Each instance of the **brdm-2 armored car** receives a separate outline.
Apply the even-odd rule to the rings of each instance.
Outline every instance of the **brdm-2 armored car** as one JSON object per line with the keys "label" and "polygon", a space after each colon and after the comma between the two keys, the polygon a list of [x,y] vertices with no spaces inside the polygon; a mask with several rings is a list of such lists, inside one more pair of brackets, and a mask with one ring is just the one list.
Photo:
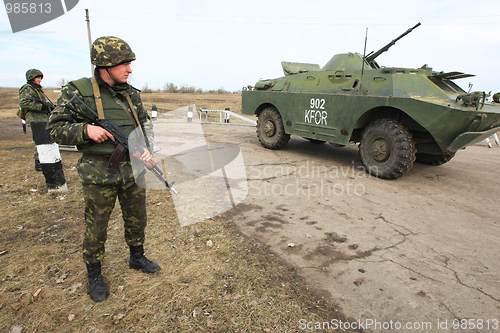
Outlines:
{"label": "brdm-2 armored car", "polygon": [[365,56],[358,53],[336,54],[321,68],[317,64],[282,62],[285,77],[273,79],[259,80],[255,85],[245,88],[242,93],[242,113],[258,115],[257,132],[259,140],[264,147],[271,149],[281,149],[288,143],[291,134],[301,136],[315,143],[328,142],[339,145],[345,145],[351,142],[359,143],[360,158],[366,170],[375,176],[386,179],[397,179],[411,169],[415,161],[431,165],[440,165],[452,159],[457,151],[467,146],[481,141],[500,130],[500,94],[493,95],[493,102],[488,101],[489,94],[485,92],[466,92],[452,80],[474,76],[458,72],[436,72],[426,65],[420,68],[380,67],[374,59],[421,24],[419,23],[378,51]]}

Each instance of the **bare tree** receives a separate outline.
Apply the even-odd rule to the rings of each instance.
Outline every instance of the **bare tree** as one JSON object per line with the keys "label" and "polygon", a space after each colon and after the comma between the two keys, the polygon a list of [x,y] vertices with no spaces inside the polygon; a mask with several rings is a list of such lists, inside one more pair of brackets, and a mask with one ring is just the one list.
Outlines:
{"label": "bare tree", "polygon": [[176,93],[178,92],[178,88],[175,84],[167,82],[164,86],[164,91],[172,93]]}
{"label": "bare tree", "polygon": [[68,84],[69,82],[69,80],[63,77],[63,78],[60,79],[58,84],[62,87]]}
{"label": "bare tree", "polygon": [[149,88],[148,83],[144,83],[144,84],[141,91],[145,93],[150,93],[153,91]]}

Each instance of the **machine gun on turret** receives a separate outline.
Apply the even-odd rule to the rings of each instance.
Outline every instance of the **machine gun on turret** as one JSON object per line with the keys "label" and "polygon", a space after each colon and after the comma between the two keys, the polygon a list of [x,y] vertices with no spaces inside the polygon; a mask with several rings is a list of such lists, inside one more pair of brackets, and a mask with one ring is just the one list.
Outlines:
{"label": "machine gun on turret", "polygon": [[380,67],[375,60],[378,56],[384,52],[385,52],[399,40],[411,32],[416,28],[422,24],[420,22],[413,27],[409,29],[404,33],[392,41],[382,48],[375,52],[372,51],[372,52],[365,57],[366,62],[374,69],[376,69],[380,68]]}

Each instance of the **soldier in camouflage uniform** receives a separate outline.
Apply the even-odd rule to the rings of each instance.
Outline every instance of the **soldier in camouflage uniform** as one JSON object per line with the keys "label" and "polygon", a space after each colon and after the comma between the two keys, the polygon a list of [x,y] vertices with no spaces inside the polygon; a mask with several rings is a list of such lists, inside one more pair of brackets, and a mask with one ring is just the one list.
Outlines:
{"label": "soldier in camouflage uniform", "polygon": [[[143,246],[145,239],[145,228],[147,223],[145,190],[136,184],[128,152],[120,162],[117,170],[108,169],[108,161],[115,148],[113,136],[103,128],[89,124],[82,116],[63,106],[76,94],[87,104],[101,114],[99,118],[114,122],[129,135],[137,126],[141,126],[149,147],[153,148],[152,135],[152,124],[149,116],[143,106],[138,90],[127,83],[128,76],[131,72],[130,63],[136,58],[128,44],[119,38],[107,36],[96,39],[91,47],[91,61],[96,67],[93,78],[84,78],[71,82],[63,88],[55,109],[50,118],[48,126],[53,140],[61,144],[76,145],[83,154],[79,160],[77,167],[85,199],[85,229],[83,245],[83,259],[87,266],[90,297],[96,301],[104,301],[109,294],[101,273],[101,262],[104,256],[107,233],[108,221],[118,196],[122,212],[125,238],[130,250],[129,268],[141,270],[146,273],[154,273],[160,270],[160,266],[145,257]],[[93,117],[91,113],[76,102],[72,102],[72,107]],[[152,161],[152,153],[145,148],[141,158],[145,161]]]}
{"label": "soldier in camouflage uniform", "polygon": [[26,72],[27,83],[20,88],[19,95],[20,116],[24,118],[32,130],[33,140],[36,145],[34,157],[35,161],[35,170],[43,173],[49,193],[60,192],[67,192],[68,188],[66,184],[61,158],[57,145],[53,143],[48,132],[45,128],[49,118],[50,112],[54,107],[51,101],[44,93],[40,84],[43,78],[43,73],[37,69],[31,69]]}
{"label": "soldier in camouflage uniform", "polygon": [[[44,75],[39,69],[31,69],[26,72],[26,77],[27,83],[22,86],[19,91],[19,105],[26,114],[26,122],[30,127],[32,122],[38,121],[43,122],[48,122],[50,111],[47,103],[48,99],[44,93],[40,84]],[[42,171],[38,157],[38,153],[35,147],[35,167],[36,171]]]}

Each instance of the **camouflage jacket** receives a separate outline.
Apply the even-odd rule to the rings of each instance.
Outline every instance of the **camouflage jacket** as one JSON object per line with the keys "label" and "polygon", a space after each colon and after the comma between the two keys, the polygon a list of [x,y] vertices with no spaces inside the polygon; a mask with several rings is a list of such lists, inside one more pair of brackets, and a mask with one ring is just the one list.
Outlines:
{"label": "camouflage jacket", "polygon": [[42,110],[42,103],[34,101],[34,99],[44,101],[46,101],[46,97],[43,91],[41,86],[34,83],[30,81],[21,87],[19,91],[19,105],[26,113],[26,122],[30,125],[34,121],[41,121],[48,122],[49,114],[46,110]]}
{"label": "camouflage jacket", "polygon": [[[79,91],[77,87],[78,80],[70,83],[63,88],[48,123],[47,128],[50,132],[52,139],[57,143],[67,145],[76,145],[79,151],[84,153],[101,154],[109,157],[115,148],[110,139],[101,143],[97,143],[90,139],[87,132],[87,125],[89,121],[77,113],[63,106],[76,94],[90,106],[93,110],[97,111],[92,91]],[[82,157],[77,166],[81,182],[89,184],[97,184],[101,185],[118,183],[129,184],[134,180],[130,164],[130,162],[120,163],[120,170],[110,170],[106,168],[108,162],[89,160]],[[153,148],[153,125],[147,112],[143,106],[139,91],[128,84],[123,91],[116,91],[101,81],[99,88],[105,114],[107,114],[106,105],[114,104],[116,113],[115,97],[128,105],[124,94],[129,94],[134,108],[143,131],[146,135],[148,146]],[[73,101],[70,105],[79,111],[95,119],[96,117],[77,101]],[[116,122],[126,133],[130,135],[130,126],[126,126],[126,121],[106,117],[107,121]],[[120,112],[126,113],[122,108]]]}
{"label": "camouflage jacket", "polygon": [[[47,127],[50,131],[53,139],[56,143],[67,145],[77,145],[79,150],[85,151],[90,145],[100,145],[89,139],[87,132],[87,128],[88,120],[63,106],[76,94],[82,99],[88,101],[72,82],[71,82],[63,88],[59,97],[56,108],[53,111],[48,123]],[[122,92],[115,92],[105,86],[100,85],[100,90],[103,102],[107,99],[114,99],[115,96],[126,104],[125,94],[129,94],[143,131],[146,133],[149,147],[153,147],[153,129],[151,120],[147,112],[143,106],[139,91],[128,84],[127,89]],[[89,116],[95,119],[95,116],[82,105],[76,101],[71,104],[72,107]],[[96,113],[95,103],[87,103]],[[114,148],[107,152],[111,154]],[[114,119],[105,119],[109,121],[114,121]],[[104,142],[103,144],[110,144],[110,142]],[[118,124],[121,128],[121,124]]]}

